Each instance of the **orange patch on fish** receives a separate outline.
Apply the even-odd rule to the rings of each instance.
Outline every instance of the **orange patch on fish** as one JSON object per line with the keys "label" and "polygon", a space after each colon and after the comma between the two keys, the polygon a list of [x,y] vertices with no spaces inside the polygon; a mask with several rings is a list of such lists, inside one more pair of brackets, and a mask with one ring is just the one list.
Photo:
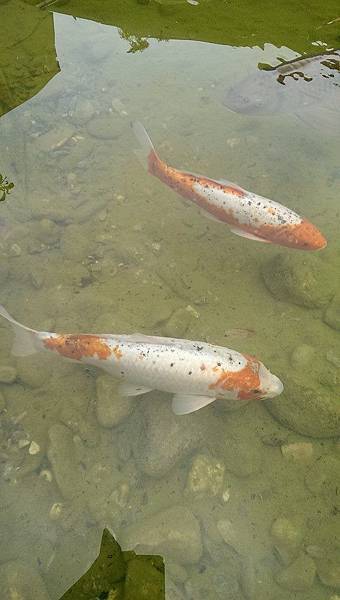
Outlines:
{"label": "orange patch on fish", "polygon": [[60,355],[70,359],[79,360],[84,357],[93,357],[95,356],[102,360],[106,360],[111,354],[111,349],[99,336],[86,334],[82,335],[61,335],[57,337],[50,337],[44,340],[43,341],[44,346],[48,349],[57,351]]}
{"label": "orange patch on fish", "polygon": [[254,358],[249,356],[245,356],[248,361],[245,367],[238,371],[228,371],[220,370],[217,380],[209,386],[210,389],[228,391],[238,391],[238,399],[250,399],[256,397],[260,389],[261,384],[259,374],[259,362]]}
{"label": "orange patch on fish", "polygon": [[118,360],[123,356],[122,351],[120,349],[119,345],[116,345],[113,349],[113,353]]}

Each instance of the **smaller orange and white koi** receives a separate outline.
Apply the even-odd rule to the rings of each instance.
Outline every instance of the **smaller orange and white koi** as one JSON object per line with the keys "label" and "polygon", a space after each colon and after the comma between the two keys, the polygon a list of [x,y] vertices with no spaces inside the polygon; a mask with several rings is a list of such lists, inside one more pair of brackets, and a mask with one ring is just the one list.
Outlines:
{"label": "smaller orange and white koi", "polygon": [[267,243],[273,243],[292,248],[306,250],[315,250],[324,248],[328,243],[319,230],[311,223],[290,209],[279,203],[248,191],[235,184],[223,179],[217,180],[189,172],[179,170],[168,165],[158,157],[148,134],[142,124],[134,121],[131,125],[142,149],[136,151],[149,173],[155,176],[185,198],[195,203],[206,216],[218,221],[229,224],[233,233],[249,239]]}
{"label": "smaller orange and white koi", "polygon": [[9,321],[15,332],[15,338],[12,353],[17,356],[26,356],[42,350],[49,351],[71,360],[101,368],[121,381],[120,392],[123,396],[138,396],[153,390],[173,393],[172,407],[175,414],[185,414],[193,412],[209,404],[217,399],[256,400],[275,397],[283,391],[283,385],[279,378],[272,374],[257,358],[222,347],[203,342],[151,336],[140,334],[125,335],[103,334],[60,334],[33,330],[19,323],[0,305],[0,315]]}

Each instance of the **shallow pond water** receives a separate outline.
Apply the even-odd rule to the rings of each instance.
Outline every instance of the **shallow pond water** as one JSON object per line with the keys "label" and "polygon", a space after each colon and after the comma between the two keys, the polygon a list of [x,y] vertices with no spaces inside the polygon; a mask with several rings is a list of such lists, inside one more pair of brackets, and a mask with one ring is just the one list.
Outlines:
{"label": "shallow pond water", "polygon": [[[219,401],[189,416],[173,416],[170,396],[156,392],[129,401],[119,398],[115,381],[101,371],[70,363],[46,353],[20,358],[11,356],[12,334],[5,322],[0,322],[0,469],[0,582],[4,589],[14,588],[19,598],[56,599],[86,570],[97,554],[103,527],[113,530],[122,547],[165,555],[168,600],[336,600],[340,591],[340,419],[339,140],[335,126],[340,113],[333,113],[335,136],[329,118],[321,119],[322,109],[306,121],[291,112],[256,116],[229,111],[223,103],[227,88],[257,71],[258,63],[277,64],[277,56],[289,61],[300,52],[317,52],[326,36],[324,23],[338,17],[335,4],[320,19],[321,34],[313,12],[311,37],[298,31],[285,41],[281,30],[279,49],[270,37],[262,49],[251,41],[251,28],[228,44],[220,32],[215,44],[191,32],[187,40],[147,38],[146,22],[129,31],[108,25],[60,13],[48,13],[16,1],[15,9],[34,10],[37,23],[28,28],[27,39],[47,24],[42,46],[27,50],[30,70],[13,71],[13,87],[8,87],[8,64],[4,61],[1,72],[4,77],[0,124],[0,172],[16,185],[0,209],[0,301],[20,323],[44,331],[143,333],[209,341],[258,356],[284,383],[285,392],[273,400],[226,405]],[[226,225],[208,220],[169,188],[143,170],[134,152],[136,144],[129,121],[142,120],[162,158],[175,167],[233,181],[248,189],[283,203],[310,219],[327,236],[328,247],[319,253],[305,253],[236,237]],[[177,7],[160,4],[164,38],[170,37]],[[8,57],[12,57],[15,40],[8,44]],[[2,8],[10,17],[11,1]],[[28,43],[19,29],[18,42]],[[185,10],[199,10],[199,6],[186,5]]]}

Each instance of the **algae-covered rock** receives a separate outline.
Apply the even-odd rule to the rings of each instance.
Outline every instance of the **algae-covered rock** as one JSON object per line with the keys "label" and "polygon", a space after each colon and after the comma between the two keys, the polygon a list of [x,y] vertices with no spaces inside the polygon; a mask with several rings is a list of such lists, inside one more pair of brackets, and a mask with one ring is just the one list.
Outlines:
{"label": "algae-covered rock", "polygon": [[340,292],[333,297],[331,302],[325,311],[323,319],[325,323],[331,327],[336,330],[340,330]]}
{"label": "algae-covered rock", "polygon": [[99,424],[104,427],[112,427],[117,425],[120,423],[130,415],[136,402],[135,398],[121,396],[118,391],[118,383],[115,379],[108,375],[104,374],[97,377],[96,384],[97,394],[96,413]]}
{"label": "algae-covered rock", "polygon": [[276,576],[277,583],[283,588],[290,591],[302,592],[311,588],[313,584],[316,572],[315,564],[313,559],[302,553],[295,561],[285,568],[280,571]]}
{"label": "algae-covered rock", "polygon": [[183,506],[173,506],[173,507],[163,510],[136,523],[127,528],[123,534],[123,539],[124,547],[133,549],[141,553],[155,553],[170,557],[174,560],[180,563],[195,563],[200,559],[202,552],[202,542],[199,522],[187,507]]}
{"label": "algae-covered rock", "polygon": [[156,556],[151,559],[143,556],[136,556],[127,562],[127,570],[124,591],[124,600],[163,600],[165,596],[164,562],[161,558]]}
{"label": "algae-covered rock", "polygon": [[272,259],[263,265],[262,272],[266,286],[277,299],[290,302],[310,308],[315,308],[324,306],[329,302],[334,294],[337,277],[333,269],[317,256],[296,253],[292,254],[286,253],[277,255]]}
{"label": "algae-covered rock", "polygon": [[0,566],[1,597],[5,600],[51,600],[43,581],[39,574],[31,567],[20,561],[11,561]]}
{"label": "algae-covered rock", "polygon": [[334,550],[325,556],[320,558],[316,560],[317,572],[318,576],[323,584],[326,586],[331,587],[337,590],[340,590],[340,549]]}
{"label": "algae-covered rock", "polygon": [[284,565],[288,565],[298,555],[303,539],[303,531],[300,523],[295,519],[284,517],[279,517],[272,523],[271,535],[276,549]]}
{"label": "algae-covered rock", "polygon": [[316,381],[309,385],[302,382],[300,378],[287,374],[285,381],[285,389],[282,395],[277,399],[265,401],[265,405],[269,412],[284,425],[299,433],[313,437],[320,438],[326,438],[338,436],[340,433],[340,402],[339,395],[336,390],[336,386],[322,385]]}

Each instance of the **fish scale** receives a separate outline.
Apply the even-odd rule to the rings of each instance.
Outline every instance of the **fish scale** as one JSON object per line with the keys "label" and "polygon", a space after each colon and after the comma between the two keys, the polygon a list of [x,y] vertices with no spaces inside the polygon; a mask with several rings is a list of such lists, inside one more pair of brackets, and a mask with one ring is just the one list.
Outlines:
{"label": "fish scale", "polygon": [[113,374],[124,378],[137,385],[141,385],[155,389],[171,392],[206,393],[214,397],[215,392],[209,389],[209,385],[213,384],[216,379],[216,373],[213,369],[235,372],[239,371],[246,366],[246,360],[240,353],[200,342],[194,342],[184,343],[180,340],[175,341],[171,344],[153,343],[128,343],[124,341],[120,342],[118,337],[108,344],[113,348],[118,341],[120,358],[116,360],[114,352],[110,361]]}

